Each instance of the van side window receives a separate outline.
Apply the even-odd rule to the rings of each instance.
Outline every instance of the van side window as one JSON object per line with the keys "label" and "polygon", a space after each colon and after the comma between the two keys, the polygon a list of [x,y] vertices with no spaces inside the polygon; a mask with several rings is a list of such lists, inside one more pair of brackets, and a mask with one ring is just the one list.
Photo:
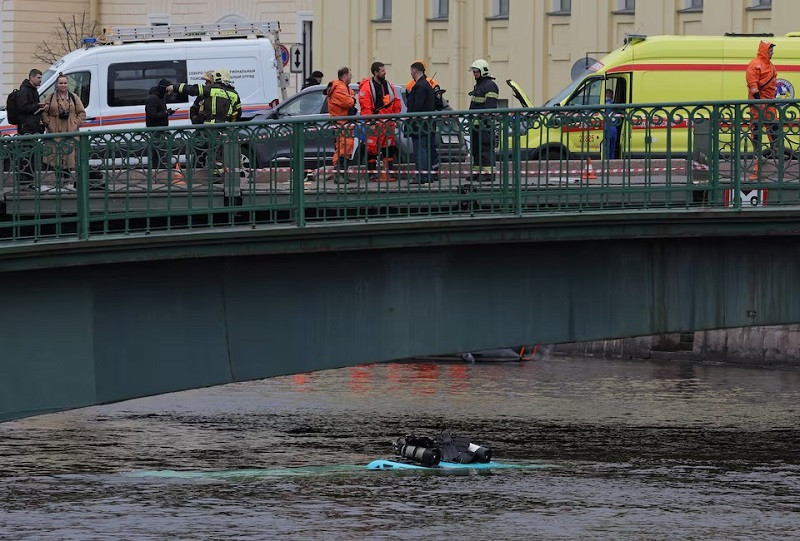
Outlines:
{"label": "van side window", "polygon": [[578,106],[579,105],[600,105],[601,92],[603,83],[603,78],[592,78],[584,83],[577,91],[566,105]]}
{"label": "van side window", "polygon": [[[91,73],[88,71],[80,71],[82,72],[67,73],[68,85],[69,91],[75,93],[80,97],[81,101],[85,107],[89,107],[91,80]],[[41,97],[45,98],[55,91],[55,83],[41,92]]]}
{"label": "van side window", "polygon": [[[112,107],[135,106],[140,106],[145,104],[150,88],[156,86],[163,77],[174,83],[187,82],[187,76],[186,61],[177,60],[175,61],[133,62],[111,64],[108,69],[108,105]],[[174,93],[168,100],[168,103],[180,103],[183,99]]]}

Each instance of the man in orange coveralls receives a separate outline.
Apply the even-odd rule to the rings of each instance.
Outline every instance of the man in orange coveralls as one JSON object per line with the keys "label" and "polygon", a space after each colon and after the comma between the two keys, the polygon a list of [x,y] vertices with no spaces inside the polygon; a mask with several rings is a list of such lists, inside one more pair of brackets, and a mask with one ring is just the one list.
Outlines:
{"label": "man in orange coveralls", "polygon": [[[359,85],[359,99],[362,115],[397,114],[401,112],[402,104],[394,87],[386,78],[385,64],[381,62],[374,62],[371,66],[372,77],[363,79]],[[368,121],[366,143],[368,159],[368,169],[372,180],[378,180],[380,177],[377,171],[378,167],[377,161],[379,156],[385,159],[386,163],[381,169],[387,172],[392,169],[397,153],[395,130],[395,122],[387,120]]]}
{"label": "man in orange coveralls", "polygon": [[[328,109],[330,117],[337,117],[352,116],[356,114],[355,108],[356,100],[354,91],[349,86],[352,79],[352,71],[347,67],[341,67],[337,73],[338,79],[330,82],[325,91],[328,102]],[[337,183],[345,183],[349,182],[347,174],[348,163],[353,153],[354,143],[352,125],[345,121],[338,121],[337,135],[334,143],[335,147],[333,158],[333,164],[337,171],[333,180]]]}
{"label": "man in orange coveralls", "polygon": [[[772,100],[776,98],[777,80],[777,70],[771,60],[775,45],[767,41],[760,41],[756,57],[748,64],[745,76],[748,89],[748,100]],[[774,149],[774,145],[779,131],[778,118],[778,112],[774,105],[762,106],[757,105],[749,107],[752,121],[751,128],[757,153],[760,154],[761,140],[760,124],[767,126],[770,143],[770,154]],[[756,161],[756,171],[753,175],[757,176],[758,161]]]}

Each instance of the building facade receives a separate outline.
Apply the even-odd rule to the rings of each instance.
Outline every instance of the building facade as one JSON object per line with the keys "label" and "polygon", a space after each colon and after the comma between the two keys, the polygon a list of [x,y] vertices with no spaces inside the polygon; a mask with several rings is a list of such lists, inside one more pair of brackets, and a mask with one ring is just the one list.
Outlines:
{"label": "building facade", "polygon": [[536,103],[542,103],[569,83],[572,70],[588,58],[598,58],[621,45],[626,33],[722,35],[726,32],[783,34],[800,30],[800,3],[796,0],[607,0],[400,0],[209,0],[2,0],[0,11],[0,79],[4,96],[22,81],[31,67],[48,68],[33,58],[37,43],[52,39],[59,17],[66,19],[86,13],[100,27],[268,20],[280,20],[284,45],[302,44],[304,53],[303,72],[290,77],[295,89],[313,69],[321,69],[329,81],[343,64],[353,68],[356,80],[369,75],[369,65],[377,59],[387,64],[389,79],[401,84],[409,80],[409,65],[418,58],[427,62],[429,75],[433,75],[447,91],[446,97],[457,107],[466,107],[473,80],[468,67],[475,58],[488,59],[504,98],[510,106],[515,106],[505,79],[516,79]]}
{"label": "building facade", "polygon": [[505,81],[510,78],[520,83],[535,103],[542,103],[570,83],[572,68],[586,62],[586,57],[598,58],[622,45],[626,33],[654,35],[663,34],[721,35],[727,32],[784,34],[800,30],[800,3],[796,0],[619,0],[401,0],[313,0],[315,43],[320,44],[319,67],[327,74],[346,64],[354,69],[356,79],[369,75],[369,65],[376,59],[387,64],[387,77],[397,83],[405,83],[409,78],[409,66],[416,59],[424,59],[454,106],[467,107],[473,79],[468,67],[475,58],[487,59],[508,106],[517,106]]}
{"label": "building facade", "polygon": [[[34,59],[37,43],[52,39],[60,18],[69,21],[74,14],[78,18],[85,12],[89,21],[96,21],[99,29],[117,26],[132,26],[278,20],[281,24],[281,41],[288,47],[294,44],[304,44],[305,60],[304,65],[306,73],[310,73],[312,60],[312,0],[290,0],[286,1],[264,0],[2,0],[0,10],[0,78],[3,95],[19,85],[31,68],[35,67],[43,71],[49,67]],[[291,85],[301,87],[305,73],[292,74]]]}

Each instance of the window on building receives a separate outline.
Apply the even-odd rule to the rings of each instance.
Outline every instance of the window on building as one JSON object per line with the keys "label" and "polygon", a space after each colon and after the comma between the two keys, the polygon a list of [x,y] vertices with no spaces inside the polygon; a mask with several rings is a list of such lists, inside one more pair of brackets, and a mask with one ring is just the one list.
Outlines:
{"label": "window on building", "polygon": [[625,12],[635,12],[635,0],[619,0],[619,6],[618,11]]}
{"label": "window on building", "polygon": [[[164,78],[174,82],[179,81],[187,81],[186,61],[142,61],[135,62],[111,64],[108,69],[108,104],[113,107],[144,105],[151,87],[157,86],[159,80]],[[169,103],[179,103],[182,99],[177,92],[167,99]]]}
{"label": "window on building", "polygon": [[679,13],[684,12],[698,12],[703,10],[703,0],[684,0],[683,4],[685,4],[683,8],[678,10]]}
{"label": "window on building", "polygon": [[753,0],[752,5],[755,8],[765,8],[763,9],[771,8],[772,0]]}
{"label": "window on building", "polygon": [[433,12],[432,17],[438,19],[447,19],[449,16],[449,0],[433,0]]}
{"label": "window on building", "polygon": [[509,17],[509,0],[493,0],[492,5],[492,16],[497,17]]}
{"label": "window on building", "polygon": [[387,21],[392,19],[392,0],[376,0],[376,19],[379,20],[387,20]]}
{"label": "window on building", "polygon": [[571,0],[554,0],[553,5],[553,12],[558,13],[562,13],[564,14],[571,13]]}

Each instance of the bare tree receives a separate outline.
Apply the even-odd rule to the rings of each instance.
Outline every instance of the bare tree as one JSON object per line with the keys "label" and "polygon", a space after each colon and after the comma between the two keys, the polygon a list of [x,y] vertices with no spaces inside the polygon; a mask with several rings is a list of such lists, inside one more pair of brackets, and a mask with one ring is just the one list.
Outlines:
{"label": "bare tree", "polygon": [[97,21],[88,21],[88,16],[85,11],[78,15],[72,15],[71,19],[58,18],[59,24],[53,28],[51,39],[37,44],[33,58],[49,66],[66,54],[83,46],[82,41],[84,37],[97,37]]}

